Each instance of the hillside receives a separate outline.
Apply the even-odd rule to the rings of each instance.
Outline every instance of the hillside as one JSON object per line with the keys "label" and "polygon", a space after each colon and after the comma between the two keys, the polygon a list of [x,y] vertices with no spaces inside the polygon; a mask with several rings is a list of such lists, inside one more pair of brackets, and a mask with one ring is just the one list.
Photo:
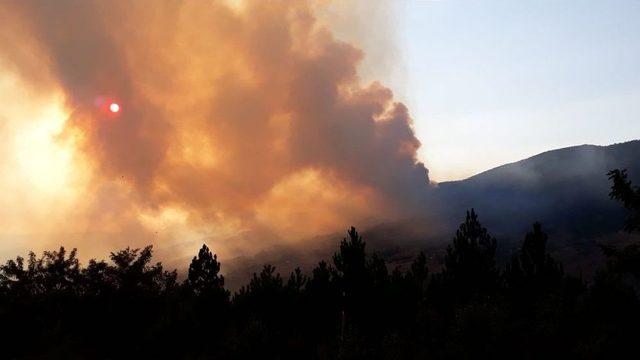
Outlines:
{"label": "hillside", "polygon": [[501,242],[502,253],[510,253],[521,243],[524,234],[535,220],[541,222],[550,235],[550,247],[561,256],[570,262],[590,262],[590,258],[599,255],[598,243],[627,241],[630,236],[620,233],[626,211],[619,204],[609,199],[610,183],[606,174],[610,169],[627,168],[631,179],[636,183],[640,182],[640,140],[606,146],[583,145],[548,151],[527,159],[501,166],[460,181],[444,182],[437,185],[435,199],[445,230],[454,231],[466,209],[475,208],[480,215],[482,221]]}
{"label": "hillside", "polygon": [[464,209],[474,207],[481,215],[484,221],[497,235],[507,237],[521,233],[534,221],[541,221],[550,232],[572,238],[597,236],[620,229],[624,212],[617,203],[610,200],[608,196],[610,184],[606,174],[610,169],[627,168],[632,180],[640,178],[640,140],[606,146],[583,145],[545,152],[527,159],[495,168],[461,181],[439,183],[436,192],[436,198],[441,212],[455,223]]}

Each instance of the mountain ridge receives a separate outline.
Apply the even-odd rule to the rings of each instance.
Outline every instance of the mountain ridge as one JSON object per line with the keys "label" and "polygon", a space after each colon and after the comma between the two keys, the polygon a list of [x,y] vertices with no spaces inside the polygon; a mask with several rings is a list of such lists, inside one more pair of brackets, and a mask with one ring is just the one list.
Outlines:
{"label": "mountain ridge", "polygon": [[476,179],[501,171],[510,167],[545,158],[545,157],[559,153],[583,150],[593,150],[591,151],[605,150],[618,147],[636,147],[639,152],[640,150],[640,139],[636,140],[632,140],[624,142],[615,143],[608,145],[603,145],[585,144],[570,146],[544,151],[526,158],[497,166],[470,176],[464,179],[443,181],[436,184],[436,186],[447,186],[451,184],[459,183],[467,181],[473,181]]}

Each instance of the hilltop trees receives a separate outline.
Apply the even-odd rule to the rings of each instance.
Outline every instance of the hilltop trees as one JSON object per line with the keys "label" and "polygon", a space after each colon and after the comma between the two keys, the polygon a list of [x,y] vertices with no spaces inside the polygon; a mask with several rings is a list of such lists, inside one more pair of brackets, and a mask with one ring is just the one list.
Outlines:
{"label": "hilltop trees", "polygon": [[55,294],[71,293],[77,291],[81,291],[80,284],[80,273],[79,262],[76,256],[77,252],[74,248],[68,255],[65,248],[61,247],[58,251],[45,251],[40,259],[33,252],[29,253],[25,268],[25,259],[19,256],[14,260],[10,260],[4,265],[0,266],[0,285],[5,293],[18,297],[29,296],[47,296]]}
{"label": "hilltop trees", "polygon": [[170,272],[164,271],[162,264],[159,262],[153,265],[149,265],[153,255],[152,246],[148,246],[142,249],[134,249],[128,248],[115,252],[111,252],[110,258],[114,265],[109,268],[110,278],[107,280],[112,282],[112,286],[119,292],[128,296],[136,296],[141,293],[149,295],[172,291],[176,285],[177,271],[174,270]]}

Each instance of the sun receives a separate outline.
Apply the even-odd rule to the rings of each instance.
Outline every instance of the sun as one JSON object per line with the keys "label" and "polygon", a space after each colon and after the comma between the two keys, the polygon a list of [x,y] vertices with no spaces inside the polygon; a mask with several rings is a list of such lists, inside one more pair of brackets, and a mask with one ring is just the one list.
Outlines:
{"label": "sun", "polygon": [[109,110],[114,113],[116,113],[120,111],[120,107],[119,104],[115,103],[111,103],[109,107]]}

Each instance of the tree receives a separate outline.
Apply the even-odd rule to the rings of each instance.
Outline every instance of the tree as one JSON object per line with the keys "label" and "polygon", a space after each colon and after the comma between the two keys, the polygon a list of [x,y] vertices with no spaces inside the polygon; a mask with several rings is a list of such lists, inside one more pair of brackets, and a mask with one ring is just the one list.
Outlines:
{"label": "tree", "polygon": [[14,260],[8,260],[5,265],[0,266],[0,283],[2,286],[3,292],[17,297],[29,295],[34,295],[36,286],[35,282],[36,278],[35,270],[37,262],[36,255],[30,251],[27,268],[25,270],[24,258],[19,256]]}
{"label": "tree", "polygon": [[465,297],[477,293],[487,293],[495,288],[498,274],[495,263],[496,241],[481,224],[475,211],[473,210],[467,212],[465,222],[460,225],[452,244],[448,246],[445,258],[445,268],[443,273],[445,281],[452,285],[459,296]]}
{"label": "tree", "polygon": [[314,298],[322,297],[323,298],[330,296],[332,292],[332,285],[333,285],[331,276],[333,271],[327,263],[326,261],[320,261],[316,267],[312,270],[312,274],[306,283],[306,291]]}
{"label": "tree", "polygon": [[426,289],[426,280],[427,282],[429,272],[427,264],[427,258],[424,252],[421,251],[411,265],[410,270],[407,276],[411,278],[419,289],[422,290]]}
{"label": "tree", "polygon": [[561,265],[556,262],[546,250],[546,246],[548,237],[546,233],[542,231],[542,225],[536,222],[533,226],[533,231],[526,234],[524,242],[519,253],[512,258],[510,262],[506,265],[505,278],[509,286],[513,288],[526,288],[538,292],[544,289],[548,290],[558,286],[562,279],[564,273]]}
{"label": "tree", "polygon": [[5,288],[15,290],[15,294],[21,293],[21,295],[41,295],[67,293],[79,290],[77,286],[81,277],[79,260],[76,258],[77,250],[73,249],[69,254],[63,246],[57,251],[45,251],[41,257],[37,258],[33,252],[29,252],[26,270],[24,266],[24,258],[18,257],[14,260],[10,260],[4,265],[0,267],[0,284]]}
{"label": "tree", "polygon": [[63,292],[69,293],[75,291],[80,279],[80,265],[77,256],[77,249],[74,248],[66,257],[67,253],[65,247],[60,247],[59,251],[45,251],[39,264],[44,275],[42,281],[46,291]]}
{"label": "tree", "polygon": [[116,288],[116,286],[113,275],[113,267],[104,261],[98,261],[94,259],[91,259],[87,267],[82,270],[82,291],[84,295],[97,297],[112,293]]}
{"label": "tree", "polygon": [[345,283],[346,287],[354,286],[364,278],[366,274],[366,255],[365,250],[366,244],[355,228],[356,227],[351,227],[348,231],[349,239],[345,238],[341,241],[339,252],[334,254],[333,258],[335,267],[342,277]]}
{"label": "tree", "polygon": [[385,260],[375,252],[370,258],[367,264],[367,268],[369,276],[370,281],[372,286],[378,289],[382,289],[388,285],[389,277],[388,271]]}
{"label": "tree", "polygon": [[206,245],[203,245],[197,256],[193,258],[188,271],[188,277],[186,281],[186,285],[194,294],[204,296],[211,296],[215,295],[223,297],[227,299],[229,295],[228,291],[224,289],[224,276],[220,274],[221,265],[217,260],[217,255],[212,253]]}
{"label": "tree", "polygon": [[169,272],[165,272],[161,263],[159,262],[154,265],[149,265],[153,255],[153,247],[150,245],[142,249],[135,249],[127,248],[116,252],[112,252],[110,257],[115,266],[110,269],[114,279],[114,283],[118,291],[125,294],[138,294],[142,293],[153,294],[171,290],[175,287],[176,283],[177,274],[176,270]]}
{"label": "tree", "polygon": [[263,268],[259,274],[254,273],[248,285],[241,288],[236,294],[234,298],[235,303],[246,305],[250,310],[263,315],[276,315],[274,314],[267,314],[271,312],[275,313],[274,309],[280,307],[282,297],[284,293],[284,284],[281,275],[277,273],[274,266],[267,264]]}
{"label": "tree", "polygon": [[626,170],[620,170],[616,169],[609,172],[608,174],[609,178],[612,182],[612,186],[609,195],[612,199],[622,202],[624,206],[629,212],[629,214],[626,220],[626,230],[630,232],[640,230],[640,188],[633,185],[631,181],[627,180],[627,174]]}
{"label": "tree", "polygon": [[178,311],[177,317],[182,322],[184,329],[181,334],[190,344],[189,348],[193,353],[192,357],[198,354],[206,354],[206,357],[216,357],[220,349],[221,334],[225,331],[229,318],[229,291],[224,288],[225,280],[224,276],[220,274],[221,264],[217,259],[217,255],[212,253],[204,243],[197,255],[193,257],[188,270],[188,275],[183,284],[182,288],[186,297],[186,310]]}
{"label": "tree", "polygon": [[345,313],[351,318],[358,317],[359,313],[363,313],[364,302],[366,298],[370,280],[368,275],[367,260],[365,250],[366,244],[355,228],[351,227],[348,231],[349,238],[344,238],[341,242],[339,252],[334,254],[333,259],[335,270],[334,277],[337,282],[339,294],[342,299],[343,313],[343,318]]}
{"label": "tree", "polygon": [[[636,231],[640,231],[640,188],[632,184],[627,178],[627,171],[615,169],[608,173],[609,179],[613,182],[609,196],[613,199],[622,202],[623,206],[629,211],[626,221],[625,229],[630,232]],[[612,246],[602,245],[601,248],[608,260],[608,269],[613,272],[620,274],[629,273],[636,277],[636,279],[640,279],[640,244],[629,244],[621,249]]]}
{"label": "tree", "polygon": [[304,289],[308,279],[303,273],[299,267],[296,267],[293,272],[291,272],[289,279],[287,283],[287,289],[295,293],[300,293]]}

